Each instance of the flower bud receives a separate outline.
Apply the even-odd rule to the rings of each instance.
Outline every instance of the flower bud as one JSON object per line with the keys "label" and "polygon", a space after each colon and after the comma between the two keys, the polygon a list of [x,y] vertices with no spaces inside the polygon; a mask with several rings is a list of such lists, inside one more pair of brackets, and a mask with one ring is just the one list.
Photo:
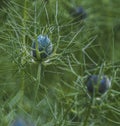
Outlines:
{"label": "flower bud", "polygon": [[23,119],[19,118],[17,119],[13,122],[11,126],[27,126],[25,121]]}
{"label": "flower bud", "polygon": [[94,93],[97,94],[95,93],[103,94],[110,88],[111,84],[111,82],[107,76],[92,75],[88,77],[86,85],[87,85],[87,87],[88,91],[92,94]]}
{"label": "flower bud", "polygon": [[70,11],[71,15],[72,16],[78,20],[82,20],[86,18],[87,16],[87,14],[83,8],[84,7],[79,6],[81,7],[78,7],[71,9],[71,13]]}
{"label": "flower bud", "polygon": [[52,43],[48,37],[48,36],[39,35],[37,38],[37,41],[34,41],[32,45],[32,56],[36,58],[37,60],[41,60],[48,57],[52,52],[53,48],[53,47]]}

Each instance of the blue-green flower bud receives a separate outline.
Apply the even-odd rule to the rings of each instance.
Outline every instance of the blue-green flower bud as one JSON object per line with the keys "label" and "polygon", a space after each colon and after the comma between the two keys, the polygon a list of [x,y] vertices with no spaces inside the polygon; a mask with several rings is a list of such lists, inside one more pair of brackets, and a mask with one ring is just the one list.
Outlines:
{"label": "blue-green flower bud", "polygon": [[87,88],[88,90],[91,94],[96,93],[104,94],[110,87],[111,86],[111,82],[107,76],[92,75],[88,77],[86,85],[87,85]]}
{"label": "blue-green flower bud", "polygon": [[52,43],[48,37],[48,36],[39,35],[37,38],[37,41],[34,41],[32,45],[32,50],[33,48],[32,52],[32,56],[36,58],[37,60],[41,60],[48,57],[52,52],[53,48],[53,47]]}

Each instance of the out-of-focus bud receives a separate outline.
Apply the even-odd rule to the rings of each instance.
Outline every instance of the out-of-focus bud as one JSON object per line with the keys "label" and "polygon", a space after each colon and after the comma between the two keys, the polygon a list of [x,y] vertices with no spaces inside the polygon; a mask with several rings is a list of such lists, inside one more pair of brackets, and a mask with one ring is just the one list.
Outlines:
{"label": "out-of-focus bud", "polygon": [[88,77],[86,85],[89,92],[89,93],[93,94],[93,93],[97,94],[95,93],[103,94],[110,88],[111,84],[111,82],[107,76],[92,75]]}

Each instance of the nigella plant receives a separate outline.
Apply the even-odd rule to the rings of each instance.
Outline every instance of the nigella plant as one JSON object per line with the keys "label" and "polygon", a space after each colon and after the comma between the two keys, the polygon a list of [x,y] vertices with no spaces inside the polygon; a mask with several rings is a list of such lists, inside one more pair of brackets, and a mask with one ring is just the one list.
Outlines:
{"label": "nigella plant", "polygon": [[32,56],[37,60],[43,61],[41,60],[44,59],[48,57],[52,52],[53,51],[53,47],[52,43],[46,34],[44,37],[44,35],[40,35],[36,38],[38,39],[34,41],[32,45]]}
{"label": "nigella plant", "polygon": [[[50,55],[52,54],[53,50],[53,45],[51,41],[48,37],[47,35],[41,35],[37,36],[37,38],[33,41],[32,46],[32,51],[31,51],[33,59],[35,60],[33,61],[39,61],[37,62],[38,64],[38,68],[37,77],[36,86],[37,84],[36,88],[35,99],[36,99],[38,91],[40,86],[42,86],[41,83],[41,77],[43,70],[43,66],[47,64],[45,63],[49,64],[48,60]],[[44,62],[45,61],[47,62]]]}
{"label": "nigella plant", "polygon": [[92,94],[92,95],[95,94],[99,94],[97,93],[102,94],[103,94],[110,88],[111,84],[111,83],[110,79],[106,76],[92,75],[88,77],[86,85],[87,87],[88,92]]}

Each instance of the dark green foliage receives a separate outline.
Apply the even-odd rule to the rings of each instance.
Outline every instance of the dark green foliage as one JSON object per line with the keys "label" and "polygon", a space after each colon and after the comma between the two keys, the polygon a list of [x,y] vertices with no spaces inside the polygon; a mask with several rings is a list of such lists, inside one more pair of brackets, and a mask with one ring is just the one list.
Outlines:
{"label": "dark green foliage", "polygon": [[[119,44],[120,34],[120,0],[104,0],[98,1],[94,0],[90,1],[86,0],[48,0],[46,3],[46,0],[11,0],[0,4],[0,53],[0,126],[8,126],[15,120],[16,116],[23,115],[32,121],[37,126],[101,126],[105,125],[114,126],[120,125],[120,76],[120,55],[119,50],[120,42]],[[85,82],[88,76],[93,74],[98,75],[107,75],[111,80],[111,88],[104,94],[98,97],[92,97],[88,92]],[[32,47],[32,42],[41,34],[48,35],[53,45],[53,53],[40,62],[35,60],[31,55]],[[75,8],[82,5],[88,17],[83,20],[78,20],[68,12],[68,7]]]}

